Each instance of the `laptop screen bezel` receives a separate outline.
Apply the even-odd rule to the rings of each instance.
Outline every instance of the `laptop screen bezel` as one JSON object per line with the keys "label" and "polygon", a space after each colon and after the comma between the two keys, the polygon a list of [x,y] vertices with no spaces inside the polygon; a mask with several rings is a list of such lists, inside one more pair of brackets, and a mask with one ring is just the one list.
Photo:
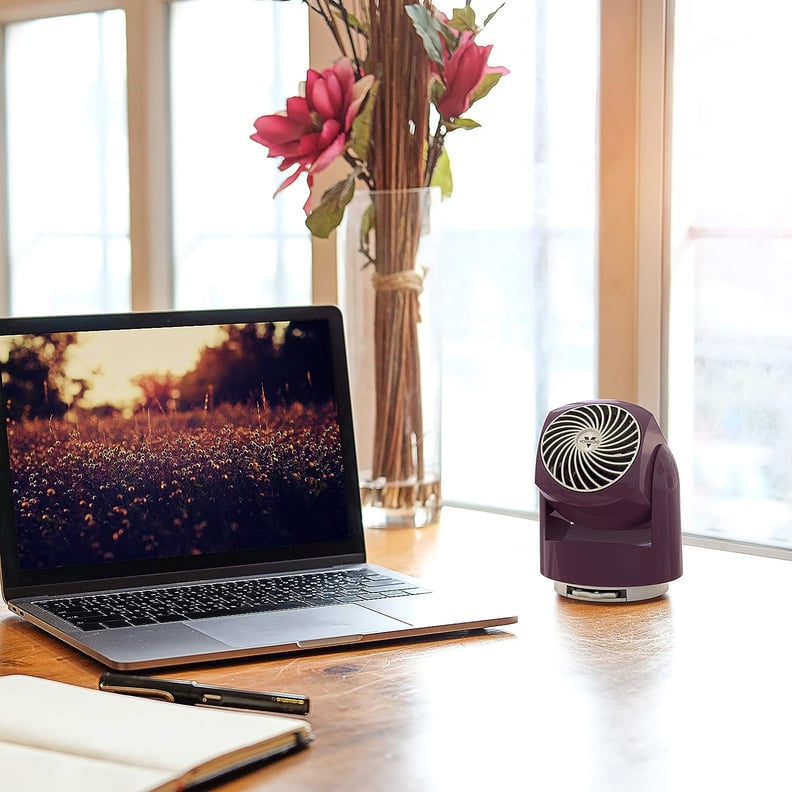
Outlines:
{"label": "laptop screen bezel", "polygon": [[335,305],[187,311],[168,311],[73,315],[68,316],[0,318],[0,336],[145,328],[324,320],[328,323],[331,355],[341,442],[347,510],[346,536],[340,540],[306,545],[264,548],[240,552],[138,561],[114,562],[87,566],[40,569],[21,568],[17,547],[16,520],[12,494],[13,484],[9,461],[5,398],[0,398],[0,419],[4,423],[0,435],[0,567],[3,598],[76,590],[98,590],[105,587],[133,586],[140,581],[176,582],[181,580],[232,577],[238,574],[262,573],[366,561],[342,314]]}

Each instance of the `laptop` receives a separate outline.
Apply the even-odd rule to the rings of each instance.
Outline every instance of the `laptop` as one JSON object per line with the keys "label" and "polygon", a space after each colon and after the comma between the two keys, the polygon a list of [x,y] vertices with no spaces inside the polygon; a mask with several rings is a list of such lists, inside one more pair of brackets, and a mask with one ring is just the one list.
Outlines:
{"label": "laptop", "polygon": [[439,592],[395,571],[367,564],[358,483],[342,317],[334,306],[0,319],[0,414],[0,566],[3,597],[12,612],[113,669],[134,670],[284,652],[294,652],[492,627],[516,622],[514,610],[474,592]]}

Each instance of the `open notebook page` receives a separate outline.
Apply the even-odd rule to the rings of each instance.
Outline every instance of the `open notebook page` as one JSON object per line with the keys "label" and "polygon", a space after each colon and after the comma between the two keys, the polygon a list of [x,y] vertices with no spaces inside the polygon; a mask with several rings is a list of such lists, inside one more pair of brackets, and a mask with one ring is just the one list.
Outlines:
{"label": "open notebook page", "polygon": [[[37,789],[32,783],[36,775],[48,782],[41,789],[70,789],[63,784],[73,773],[83,792],[94,789],[126,791],[168,789],[170,778],[189,782],[221,773],[247,762],[285,751],[310,739],[310,726],[303,720],[277,715],[193,707],[109,693],[22,675],[0,676],[0,765],[7,780],[7,771],[29,773],[23,777],[25,791]],[[97,782],[90,786],[86,780],[96,777]]]}

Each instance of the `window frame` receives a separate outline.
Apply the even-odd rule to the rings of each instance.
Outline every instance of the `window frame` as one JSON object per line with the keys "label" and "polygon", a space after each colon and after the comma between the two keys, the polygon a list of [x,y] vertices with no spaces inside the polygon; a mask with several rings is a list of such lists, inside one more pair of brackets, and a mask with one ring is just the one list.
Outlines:
{"label": "window frame", "polygon": [[[598,303],[598,396],[641,403],[654,413],[663,427],[667,419],[667,381],[665,373],[668,347],[670,214],[669,204],[671,67],[673,56],[673,0],[600,0],[600,83],[598,227],[599,290]],[[131,310],[168,309],[174,301],[171,244],[167,70],[168,4],[172,0],[0,0],[0,24],[56,15],[122,9],[127,17],[129,153],[130,169],[130,240],[132,255]],[[314,303],[333,303],[337,299],[335,241],[312,239],[312,294]],[[334,45],[322,21],[309,14],[310,64],[322,68],[333,57]],[[0,311],[7,311],[9,302],[8,251],[0,244]],[[0,188],[0,239],[7,238],[8,215],[6,191]],[[321,192],[338,177],[332,170],[317,179],[316,189]],[[7,165],[5,156],[0,157],[0,184],[4,184]],[[4,127],[0,123],[0,150],[5,151]],[[728,545],[724,540],[705,540],[706,544]],[[762,554],[775,555],[775,548],[761,548]],[[0,118],[4,117],[3,98],[0,90]],[[685,540],[700,544],[698,536]]]}
{"label": "window frame", "polygon": [[[128,83],[127,90],[128,141],[130,196],[131,305],[132,311],[166,309],[173,305],[173,275],[171,263],[170,182],[167,80],[163,78],[167,73],[167,0],[0,0],[0,31],[5,24],[49,17],[121,9],[126,14]],[[0,144],[3,154],[0,166],[0,239],[8,239],[7,178],[5,124],[0,122]],[[10,306],[10,272],[7,246],[3,245],[0,251],[0,311],[8,314]],[[0,97],[0,120],[5,118],[4,100]],[[0,84],[4,83],[3,62],[0,58]]]}
{"label": "window frame", "polygon": [[[600,91],[599,286],[599,395],[641,402],[661,415],[663,336],[664,231],[666,144],[665,114],[667,58],[666,34],[671,0],[602,0],[600,4]],[[0,0],[0,24],[63,14],[120,9],[127,15],[129,153],[130,163],[130,239],[132,254],[132,310],[165,309],[172,304],[169,156],[167,73],[168,0]],[[313,302],[336,301],[334,240],[314,240]],[[332,56],[334,46],[323,23],[309,14],[311,65],[323,66]],[[0,308],[8,305],[7,260],[1,251]],[[7,222],[4,191],[0,191],[1,222]],[[333,181],[334,173],[317,180],[317,191]]]}
{"label": "window frame", "polygon": [[671,51],[670,22],[673,12],[673,0],[601,0],[600,63],[599,320],[599,395],[643,404],[664,426],[667,384],[665,374],[668,303],[668,196],[670,157],[670,116],[669,112]]}

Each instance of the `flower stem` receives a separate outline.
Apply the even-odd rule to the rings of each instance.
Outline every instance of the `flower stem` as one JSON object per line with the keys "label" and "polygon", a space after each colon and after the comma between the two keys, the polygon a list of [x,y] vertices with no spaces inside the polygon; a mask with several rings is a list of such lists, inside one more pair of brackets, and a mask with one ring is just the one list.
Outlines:
{"label": "flower stem", "polygon": [[[346,34],[349,44],[349,50],[355,66],[356,79],[360,79],[363,75],[362,61],[357,51],[354,35],[355,30],[350,22],[349,13],[342,0],[317,0],[317,4],[313,5],[309,0],[303,0],[310,10],[319,15],[325,23],[341,53],[347,53],[347,48],[343,42],[341,33],[334,14],[333,9],[339,12],[343,21]],[[362,34],[362,30],[357,32]]]}
{"label": "flower stem", "polygon": [[357,52],[352,28],[349,21],[349,15],[347,10],[342,3],[339,3],[340,9],[349,41],[353,60],[355,64],[356,79],[360,79],[363,75],[362,63]]}
{"label": "flower stem", "polygon": [[425,174],[425,186],[430,186],[432,177],[444,145],[444,140],[446,132],[443,119],[439,118],[437,126],[434,134],[432,137],[430,148],[427,157],[427,162]]}
{"label": "flower stem", "polygon": [[355,177],[361,180],[370,191],[375,189],[373,179],[368,169],[366,162],[355,157],[348,150],[343,153],[343,158],[352,168],[355,173]]}
{"label": "flower stem", "polygon": [[[325,8],[320,0],[317,5],[313,5],[309,0],[303,0],[310,10],[319,15],[323,20],[331,33],[336,44],[341,52],[345,51],[336,25],[329,7]],[[325,5],[328,5],[328,0],[324,0]]]}

